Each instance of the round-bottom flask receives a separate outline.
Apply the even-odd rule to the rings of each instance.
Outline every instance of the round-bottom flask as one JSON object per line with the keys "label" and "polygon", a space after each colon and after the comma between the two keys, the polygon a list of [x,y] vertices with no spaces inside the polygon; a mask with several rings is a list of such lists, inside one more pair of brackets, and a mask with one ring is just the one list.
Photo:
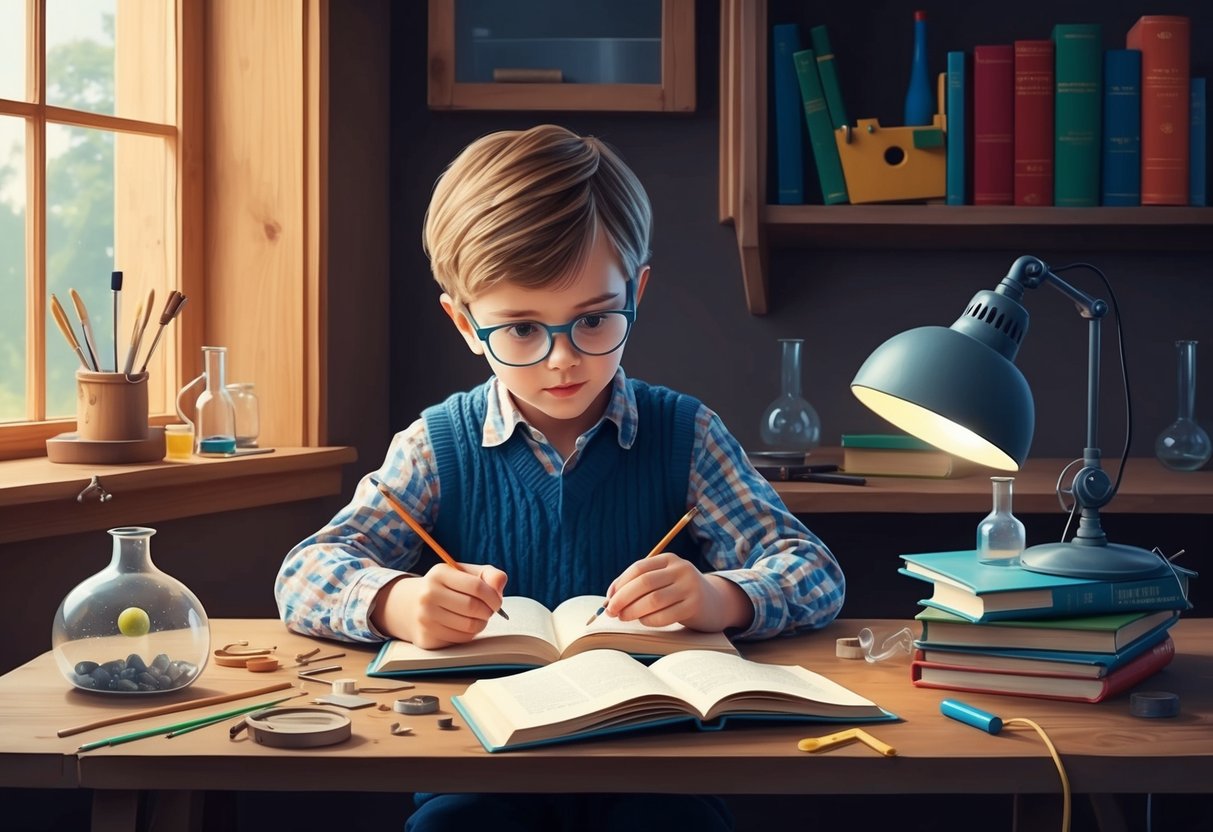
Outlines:
{"label": "round-bottom flask", "polygon": [[114,541],[110,565],[73,588],[62,601],[52,626],[52,651],[63,676],[78,689],[121,694],[152,694],[181,689],[196,681],[208,660],[210,641],[208,617],[196,596],[183,583],[159,570],[150,559],[150,539],[156,530],[142,527],[124,527],[108,530]]}
{"label": "round-bottom flask", "polygon": [[1195,363],[1196,341],[1185,340],[1176,342],[1178,362],[1178,418],[1158,435],[1155,445],[1156,458],[1165,466],[1175,471],[1196,471],[1203,467],[1213,454],[1213,445],[1208,434],[1195,420],[1196,374]]}
{"label": "round-bottom flask", "polygon": [[781,346],[781,393],[765,409],[760,427],[760,436],[764,444],[773,450],[807,453],[819,445],[821,433],[821,421],[815,409],[801,396],[801,359],[802,339],[779,339]]}

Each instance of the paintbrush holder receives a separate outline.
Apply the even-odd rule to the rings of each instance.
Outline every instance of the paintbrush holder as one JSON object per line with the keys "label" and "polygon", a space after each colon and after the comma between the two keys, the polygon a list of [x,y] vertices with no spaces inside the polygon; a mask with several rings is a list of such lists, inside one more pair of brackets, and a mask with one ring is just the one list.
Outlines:
{"label": "paintbrush holder", "polygon": [[79,440],[90,441],[124,442],[148,440],[148,373],[131,374],[77,370],[77,436]]}
{"label": "paintbrush holder", "polygon": [[67,594],[58,609],[52,627],[52,647],[56,663],[66,679],[77,689],[132,695],[163,693],[184,688],[196,681],[209,659],[210,633],[208,617],[196,596],[181,582],[158,569],[151,561],[150,540],[156,530],[142,527],[124,527],[108,530],[113,542],[110,565],[80,583]]}

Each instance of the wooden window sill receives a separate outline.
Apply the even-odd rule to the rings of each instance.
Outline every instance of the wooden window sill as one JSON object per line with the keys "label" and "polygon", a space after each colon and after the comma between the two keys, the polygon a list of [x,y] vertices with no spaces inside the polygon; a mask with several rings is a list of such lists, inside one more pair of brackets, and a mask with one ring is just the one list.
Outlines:
{"label": "wooden window sill", "polygon": [[[41,457],[0,462],[0,544],[37,538],[104,529],[134,522],[146,523],[333,495],[340,493],[342,467],[356,459],[356,451],[349,447],[319,447],[311,448],[276,448],[274,453],[226,459],[193,459],[187,462],[158,462],[130,465],[58,464]],[[91,495],[77,503],[77,497],[95,475],[112,498],[105,503]]]}

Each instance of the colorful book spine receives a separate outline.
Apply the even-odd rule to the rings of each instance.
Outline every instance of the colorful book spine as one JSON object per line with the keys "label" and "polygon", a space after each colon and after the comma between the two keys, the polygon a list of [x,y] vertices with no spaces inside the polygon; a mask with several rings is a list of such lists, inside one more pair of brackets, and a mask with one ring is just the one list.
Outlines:
{"label": "colorful book spine", "polygon": [[1187,205],[1189,201],[1190,25],[1188,18],[1180,16],[1150,15],[1141,17],[1129,31],[1126,44],[1128,48],[1141,50],[1142,56],[1141,107],[1142,126],[1141,137],[1142,172],[1141,172],[1142,205]]}
{"label": "colorful book spine", "polygon": [[1101,204],[1107,206],[1135,206],[1141,203],[1140,183],[1141,169],[1140,153],[1141,135],[1141,54],[1139,50],[1114,49],[1105,51],[1104,62]]}
{"label": "colorful book spine", "polygon": [[793,55],[800,50],[800,32],[798,24],[778,24],[773,27],[772,37],[776,164],[777,204],[804,204],[804,121],[801,111],[801,101]]}
{"label": "colorful book spine", "polygon": [[826,99],[831,125],[836,129],[846,126],[848,122],[837,72],[837,63],[830,42],[826,27],[820,24],[810,30],[812,48],[815,54],[820,81]]}
{"label": "colorful book spine", "polygon": [[947,129],[946,188],[946,204],[951,205],[965,205],[967,195],[969,150],[967,146],[968,124],[969,119],[966,92],[968,84],[966,64],[966,54],[962,51],[950,51],[947,55],[946,107]]}
{"label": "colorful book spine", "polygon": [[973,200],[975,205],[1009,205],[1013,203],[1013,136],[1014,106],[1013,47],[1009,45],[983,45],[974,47],[973,90]]}
{"label": "colorful book spine", "polygon": [[1207,206],[1207,178],[1206,91],[1205,77],[1198,77],[1190,79],[1190,170],[1189,201],[1192,206]]}
{"label": "colorful book spine", "polygon": [[822,192],[823,204],[839,204],[849,202],[845,179],[830,117],[817,69],[815,51],[810,49],[797,52],[793,56],[801,93],[804,113]]}
{"label": "colorful book spine", "polygon": [[1055,72],[1056,84],[1055,105],[1054,204],[1065,207],[1098,206],[1100,197],[1101,103],[1102,70],[1103,58],[1101,24],[1060,24],[1053,28],[1052,36],[1055,44]]}
{"label": "colorful book spine", "polygon": [[1015,205],[1048,206],[1053,205],[1054,105],[1054,46],[1052,40],[1019,40],[1014,42],[1014,168],[1013,199]]}

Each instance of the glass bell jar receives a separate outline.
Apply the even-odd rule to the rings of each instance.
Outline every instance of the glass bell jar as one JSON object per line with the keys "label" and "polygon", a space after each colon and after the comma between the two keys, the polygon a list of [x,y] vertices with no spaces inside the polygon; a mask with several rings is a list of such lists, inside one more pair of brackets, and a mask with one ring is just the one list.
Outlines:
{"label": "glass bell jar", "polygon": [[1183,340],[1175,342],[1178,362],[1178,412],[1176,420],[1159,434],[1155,443],[1156,458],[1166,467],[1178,471],[1197,471],[1208,462],[1213,451],[1213,446],[1207,433],[1195,420],[1196,376],[1196,341]]}
{"label": "glass bell jar", "polygon": [[78,689],[128,695],[156,694],[185,688],[197,680],[207,662],[210,644],[209,620],[198,598],[181,582],[158,569],[150,560],[150,540],[156,530],[142,527],[121,527],[108,530],[112,538],[112,560],[107,567],[79,584],[66,595],[57,611],[52,628],[52,648],[59,670]]}
{"label": "glass bell jar", "polygon": [[760,427],[760,438],[767,447],[775,451],[808,452],[819,445],[821,433],[821,424],[819,416],[811,404],[801,396],[801,369],[802,339],[778,339],[781,346],[780,394],[765,409]]}

